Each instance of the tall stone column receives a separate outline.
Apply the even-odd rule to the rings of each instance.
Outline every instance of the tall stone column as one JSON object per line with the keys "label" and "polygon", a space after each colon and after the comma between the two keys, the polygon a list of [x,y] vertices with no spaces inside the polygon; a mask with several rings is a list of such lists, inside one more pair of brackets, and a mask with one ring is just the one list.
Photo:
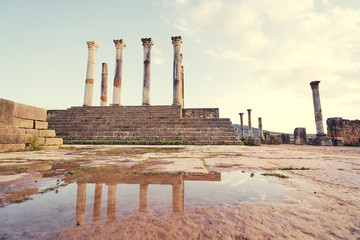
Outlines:
{"label": "tall stone column", "polygon": [[252,129],[251,118],[251,109],[247,109],[248,113],[248,125],[249,137],[253,137]]}
{"label": "tall stone column", "polygon": [[184,109],[184,66],[182,66],[181,69],[181,74],[182,72],[181,76],[182,90],[182,106]]}
{"label": "tall stone column", "polygon": [[241,131],[241,138],[245,139],[243,138],[245,138],[244,128],[243,117],[244,113],[239,113],[240,117]]}
{"label": "tall stone column", "polygon": [[181,36],[174,36],[176,37],[171,37],[173,46],[174,48],[174,53],[173,72],[173,105],[180,105],[182,104],[181,97],[182,94],[181,89],[181,66],[180,49],[182,42]]}
{"label": "tall stone column", "polygon": [[144,47],[144,73],[143,86],[143,90],[142,105],[150,105],[150,73],[151,53],[151,49],[153,45],[153,42],[151,38],[142,38],[141,40]]}
{"label": "tall stone column", "polygon": [[147,210],[148,194],[148,184],[140,184],[140,188],[139,201],[139,211],[142,212],[146,212]]}
{"label": "tall stone column", "polygon": [[85,86],[84,102],[83,106],[92,106],[93,90],[94,77],[95,65],[95,61],[96,51],[98,47],[98,44],[94,41],[87,41],[88,49],[88,57],[87,68]]}
{"label": "tall stone column", "polygon": [[84,225],[85,221],[85,211],[86,193],[86,183],[79,183],[78,181],[77,185],[77,189],[76,208],[76,219],[77,225],[82,226]]}
{"label": "tall stone column", "polygon": [[258,135],[259,139],[263,141],[264,139],[264,137],[262,125],[262,119],[260,116],[258,119],[258,123],[259,133]]}
{"label": "tall stone column", "polygon": [[102,72],[101,77],[102,75],[101,88],[101,93],[100,102],[100,106],[107,106],[107,92],[108,84],[107,86],[108,74],[108,68],[107,63],[102,63]]}
{"label": "tall stone column", "polygon": [[102,184],[100,183],[96,183],[95,188],[94,202],[93,211],[93,221],[98,221],[100,218],[101,203],[102,191]]}
{"label": "tall stone column", "polygon": [[109,185],[108,186],[108,195],[107,212],[107,218],[108,222],[111,222],[116,220],[116,195],[117,185],[115,184],[111,184]]}
{"label": "tall stone column", "polygon": [[126,43],[121,39],[119,40],[113,40],[114,44],[115,42],[116,52],[115,71],[114,81],[113,92],[113,105],[121,105],[120,101],[121,95],[122,72],[123,54],[123,50],[126,46]]}
{"label": "tall stone column", "polygon": [[325,146],[332,145],[331,139],[327,137],[325,133],[324,134],[323,124],[322,113],[320,99],[319,89],[319,85],[320,81],[312,81],[310,84],[312,90],[313,100],[315,118],[316,128],[317,132],[315,140],[313,143],[315,145]]}

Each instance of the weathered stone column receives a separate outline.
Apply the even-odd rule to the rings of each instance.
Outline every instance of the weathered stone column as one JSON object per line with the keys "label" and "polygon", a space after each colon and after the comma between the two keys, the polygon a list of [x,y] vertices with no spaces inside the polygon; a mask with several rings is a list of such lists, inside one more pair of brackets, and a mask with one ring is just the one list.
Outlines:
{"label": "weathered stone column", "polygon": [[143,86],[143,90],[142,105],[150,105],[150,73],[151,53],[151,49],[153,45],[153,42],[151,38],[142,38],[141,40],[144,47],[144,73]]}
{"label": "weathered stone column", "polygon": [[107,87],[108,73],[108,68],[107,63],[102,63],[102,72],[101,77],[102,75],[101,87],[101,91],[100,106],[107,106],[107,91],[108,85]]}
{"label": "weathered stone column", "polygon": [[294,144],[297,145],[306,145],[306,129],[304,128],[295,128],[294,131]]}
{"label": "weathered stone column", "polygon": [[139,201],[139,211],[142,212],[146,212],[147,210],[148,194],[148,184],[140,184],[140,188]]}
{"label": "weathered stone column", "polygon": [[180,49],[182,42],[181,36],[174,36],[176,37],[171,37],[173,46],[174,48],[174,53],[173,72],[173,105],[180,105],[182,104],[181,97],[182,94],[181,89],[181,66]]}
{"label": "weathered stone column", "polygon": [[323,125],[322,113],[320,99],[319,89],[319,85],[320,81],[312,81],[310,84],[312,90],[314,109],[316,128],[317,132],[315,140],[313,143],[314,145],[327,146],[332,145],[332,142],[330,138],[328,138],[324,132]]}
{"label": "weathered stone column", "polygon": [[121,39],[119,40],[113,40],[114,44],[115,42],[116,52],[115,71],[114,81],[113,94],[113,105],[122,105],[120,104],[121,92],[122,72],[123,54],[123,50],[126,46],[126,43]]}
{"label": "weathered stone column", "polygon": [[320,100],[319,89],[319,85],[320,81],[312,81],[310,84],[311,86],[313,98],[314,111],[315,117],[316,126],[317,134],[315,135],[321,136],[325,136],[323,126],[322,113]]}
{"label": "weathered stone column", "polygon": [[181,67],[181,74],[182,72],[181,76],[182,88],[182,106],[184,109],[184,66]]}
{"label": "weathered stone column", "polygon": [[108,222],[110,222],[115,221],[116,217],[116,195],[117,185],[115,184],[112,184],[108,185],[108,195],[107,212],[107,218]]}
{"label": "weathered stone column", "polygon": [[244,128],[243,117],[244,113],[239,113],[240,117],[241,131],[241,138],[245,139],[243,138],[245,138]]}
{"label": "weathered stone column", "polygon": [[258,119],[258,123],[259,133],[258,135],[259,139],[263,141],[264,139],[264,137],[262,125],[262,119],[260,116]]}
{"label": "weathered stone column", "polygon": [[84,225],[85,219],[85,211],[86,193],[86,183],[79,183],[78,181],[77,186],[77,190],[76,209],[76,219],[77,225],[82,226]]}
{"label": "weathered stone column", "polygon": [[173,184],[172,187],[172,203],[173,213],[176,214],[183,214],[184,212],[184,182],[181,178],[179,181],[175,181],[178,183]]}
{"label": "weathered stone column", "polygon": [[101,203],[102,191],[102,184],[100,183],[96,183],[95,188],[94,202],[93,211],[93,221],[98,221],[100,218]]}
{"label": "weathered stone column", "polygon": [[87,41],[88,49],[88,57],[87,68],[85,86],[84,102],[83,106],[92,106],[93,90],[94,77],[95,65],[95,61],[96,51],[98,47],[98,44],[94,41]]}
{"label": "weathered stone column", "polygon": [[248,125],[249,137],[253,137],[252,129],[251,118],[251,109],[247,109],[248,113]]}

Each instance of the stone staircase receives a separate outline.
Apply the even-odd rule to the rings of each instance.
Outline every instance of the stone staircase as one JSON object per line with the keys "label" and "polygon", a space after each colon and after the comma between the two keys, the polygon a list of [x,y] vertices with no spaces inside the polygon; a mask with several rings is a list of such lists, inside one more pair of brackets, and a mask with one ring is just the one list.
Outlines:
{"label": "stone staircase", "polygon": [[232,125],[230,119],[224,118],[220,118],[215,114],[211,114],[205,113],[214,111],[218,113],[218,109],[191,109],[191,117],[181,118],[187,111],[179,106],[173,106],[117,106],[95,107],[72,107],[66,110],[48,110],[48,117],[49,129],[55,129],[58,137],[62,137],[65,143],[85,143],[124,144],[199,144],[203,145],[208,144],[241,144],[235,128]]}

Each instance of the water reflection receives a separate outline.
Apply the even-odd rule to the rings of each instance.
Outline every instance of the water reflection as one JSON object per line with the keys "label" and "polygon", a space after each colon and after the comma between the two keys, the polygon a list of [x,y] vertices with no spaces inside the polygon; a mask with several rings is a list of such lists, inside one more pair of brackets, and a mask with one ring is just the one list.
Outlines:
{"label": "water reflection", "polygon": [[117,184],[135,184],[139,185],[139,205],[138,212],[147,212],[148,206],[148,189],[150,184],[163,185],[170,185],[172,188],[172,212],[175,214],[184,214],[184,181],[221,181],[221,174],[216,172],[211,172],[211,173],[199,175],[136,175],[136,174],[111,176],[111,178],[90,179],[82,180],[77,182],[76,214],[76,223],[81,226],[85,224],[86,189],[87,184],[95,184],[95,191],[93,203],[93,221],[98,221],[100,218],[103,185],[107,186],[107,221],[112,222],[116,220],[116,208]]}

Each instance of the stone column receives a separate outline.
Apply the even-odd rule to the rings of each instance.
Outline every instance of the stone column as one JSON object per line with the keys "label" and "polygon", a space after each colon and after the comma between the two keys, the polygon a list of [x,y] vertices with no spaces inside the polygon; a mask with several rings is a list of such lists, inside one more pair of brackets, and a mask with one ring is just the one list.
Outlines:
{"label": "stone column", "polygon": [[181,76],[182,88],[182,106],[184,109],[184,66],[181,67],[181,74],[182,72]]}
{"label": "stone column", "polygon": [[181,36],[174,36],[176,37],[171,37],[173,46],[174,48],[174,53],[173,72],[173,105],[181,105],[182,101],[181,100],[182,91],[181,93],[181,66],[180,49],[182,42]]}
{"label": "stone column", "polygon": [[248,125],[249,137],[253,137],[252,129],[251,120],[251,109],[247,109],[248,113]]}
{"label": "stone column", "polygon": [[243,117],[244,113],[239,113],[240,117],[241,131],[241,138],[245,139],[243,138],[245,138],[244,128]]}
{"label": "stone column", "polygon": [[264,139],[264,137],[262,125],[262,119],[260,116],[258,119],[258,120],[259,136],[258,134],[259,139],[263,141]]}
{"label": "stone column", "polygon": [[181,176],[178,177],[180,178],[176,180],[176,183],[172,184],[172,203],[173,213],[176,214],[183,214],[184,212],[184,181],[183,181]]}
{"label": "stone column", "polygon": [[87,68],[85,86],[84,102],[83,106],[92,106],[93,90],[94,77],[95,65],[95,61],[96,51],[98,47],[98,44],[94,41],[87,41],[88,49],[88,57]]}
{"label": "stone column", "polygon": [[85,221],[85,211],[86,193],[86,183],[79,183],[78,181],[77,186],[77,190],[76,209],[76,219],[77,225],[82,226],[84,225]]}
{"label": "stone column", "polygon": [[316,135],[319,136],[325,136],[323,126],[322,113],[320,100],[319,89],[319,85],[320,81],[313,81],[310,83],[312,91],[313,99],[314,110],[316,127],[317,133]]}
{"label": "stone column", "polygon": [[116,195],[117,185],[115,184],[112,184],[108,185],[108,195],[107,212],[107,218],[108,222],[110,222],[115,221],[116,217]]}
{"label": "stone column", "polygon": [[101,87],[101,91],[100,106],[107,106],[107,88],[108,72],[108,68],[107,63],[102,63],[102,72],[101,77],[102,75]]}
{"label": "stone column", "polygon": [[140,184],[140,188],[139,201],[139,211],[142,212],[146,212],[147,210],[148,193],[148,184]]}
{"label": "stone column", "polygon": [[120,105],[121,90],[122,74],[122,70],[123,54],[123,50],[126,46],[126,44],[122,39],[118,40],[113,40],[114,44],[115,42],[116,52],[115,71],[114,81],[113,94],[113,105],[121,106]]}
{"label": "stone column", "polygon": [[142,105],[150,105],[150,73],[151,53],[151,49],[153,45],[153,42],[151,38],[142,38],[141,40],[144,47],[144,73],[143,86],[143,90]]}
{"label": "stone column", "polygon": [[304,128],[295,128],[294,131],[294,144],[297,145],[305,145],[306,143],[306,129]]}
{"label": "stone column", "polygon": [[93,221],[98,221],[100,218],[101,203],[102,191],[102,184],[100,183],[96,183],[95,188],[94,202],[93,213]]}

